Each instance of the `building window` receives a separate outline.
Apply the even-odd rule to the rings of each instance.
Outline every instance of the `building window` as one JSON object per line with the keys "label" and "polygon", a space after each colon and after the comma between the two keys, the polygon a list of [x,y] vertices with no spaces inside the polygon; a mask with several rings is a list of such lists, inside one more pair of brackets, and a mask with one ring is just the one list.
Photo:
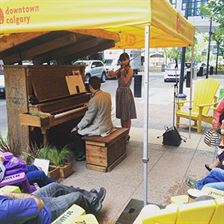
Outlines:
{"label": "building window", "polygon": [[169,0],[173,7],[176,8],[177,6],[177,2],[176,4],[177,0]]}
{"label": "building window", "polygon": [[182,0],[182,10],[185,11],[188,3],[188,10],[187,15],[190,16],[198,16],[202,15],[200,13],[200,7],[201,5],[206,3],[208,1],[206,0]]}

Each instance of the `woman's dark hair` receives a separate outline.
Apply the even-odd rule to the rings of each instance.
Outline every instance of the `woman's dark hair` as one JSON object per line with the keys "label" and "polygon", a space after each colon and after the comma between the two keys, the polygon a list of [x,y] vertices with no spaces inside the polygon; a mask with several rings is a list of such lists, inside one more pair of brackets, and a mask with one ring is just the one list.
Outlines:
{"label": "woman's dark hair", "polygon": [[126,53],[122,53],[119,58],[119,62],[123,61],[127,59],[130,60],[129,55]]}
{"label": "woman's dark hair", "polygon": [[101,85],[101,79],[95,76],[93,78],[92,76],[89,80],[89,85],[95,90],[96,90],[100,89]]}

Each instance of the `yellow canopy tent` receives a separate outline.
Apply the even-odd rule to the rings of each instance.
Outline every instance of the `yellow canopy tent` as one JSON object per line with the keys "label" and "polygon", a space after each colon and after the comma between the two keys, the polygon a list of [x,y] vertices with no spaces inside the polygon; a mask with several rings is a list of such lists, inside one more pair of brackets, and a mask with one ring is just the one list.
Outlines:
{"label": "yellow canopy tent", "polygon": [[[41,1],[35,0],[0,0],[0,37],[0,52],[16,44],[20,44],[38,34],[44,32],[67,30],[68,31],[76,31],[82,33],[86,33],[100,37],[106,36],[116,41],[116,48],[145,48],[145,72],[144,81],[145,85],[144,94],[145,99],[144,118],[144,151],[143,155],[144,169],[144,202],[147,203],[147,182],[148,148],[148,112],[149,88],[148,75],[149,47],[182,47],[193,46],[193,41],[195,29],[186,19],[173,9],[167,0],[73,0],[56,0],[58,1],[48,0]],[[29,37],[22,38],[23,33]],[[10,38],[12,33],[15,38]],[[16,38],[16,34],[21,38]]]}
{"label": "yellow canopy tent", "polygon": [[183,17],[165,0],[105,0],[107,1],[99,0],[60,0],[56,1],[50,0],[41,1],[33,0],[12,0],[0,0],[0,35],[5,35],[13,33],[36,32],[45,32],[61,30],[80,30],[80,32],[87,30],[97,30],[98,35],[104,35],[102,30],[113,32],[119,35],[120,40],[117,44],[117,48],[144,48],[144,33],[145,25],[150,25],[150,47],[172,47],[193,46],[194,27]]}

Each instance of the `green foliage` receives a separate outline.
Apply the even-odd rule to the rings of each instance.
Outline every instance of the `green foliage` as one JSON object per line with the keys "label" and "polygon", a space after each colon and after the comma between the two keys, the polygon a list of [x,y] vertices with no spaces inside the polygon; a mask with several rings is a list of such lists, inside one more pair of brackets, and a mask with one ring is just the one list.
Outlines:
{"label": "green foliage", "polygon": [[218,67],[219,72],[220,71],[224,71],[224,64],[219,64]]}
{"label": "green foliage", "polygon": [[4,152],[11,151],[8,143],[8,140],[6,139],[0,134],[0,151]]}
{"label": "green foliage", "polygon": [[224,58],[224,45],[223,47],[224,43],[224,28],[222,27],[218,27],[215,31],[212,36],[212,39],[216,42],[217,46],[217,49],[219,46],[219,53],[221,53],[221,54]]}
{"label": "green foliage", "polygon": [[176,59],[180,60],[181,58],[181,50],[177,48],[164,48],[164,51],[163,49],[165,56],[166,54],[166,57],[172,60]]}
{"label": "green foliage", "polygon": [[181,53],[180,49],[176,48],[164,48],[164,54],[165,54],[167,58],[172,59],[174,60],[175,58],[180,59],[181,55]]}
{"label": "green foliage", "polygon": [[213,20],[219,23],[221,27],[224,27],[224,0],[209,0],[208,2],[200,7],[200,12],[201,10],[202,15],[209,17],[211,17],[212,15]]}
{"label": "green foliage", "polygon": [[52,151],[52,147],[50,146],[45,146],[37,150],[36,155],[37,159],[38,158],[48,159],[48,154],[51,149]]}
{"label": "green foliage", "polygon": [[70,150],[66,147],[61,148],[63,149],[57,149],[56,147],[52,146],[44,146],[37,151],[36,156],[38,158],[47,159],[51,162],[49,163],[56,166],[62,165],[70,161],[71,161],[71,154]]}

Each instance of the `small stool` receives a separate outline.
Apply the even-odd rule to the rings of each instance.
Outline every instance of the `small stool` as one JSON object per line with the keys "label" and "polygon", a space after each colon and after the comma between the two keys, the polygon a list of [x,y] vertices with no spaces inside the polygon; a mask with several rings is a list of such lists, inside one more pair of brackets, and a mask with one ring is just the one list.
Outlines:
{"label": "small stool", "polygon": [[86,168],[91,169],[99,171],[106,172],[111,170],[126,157],[126,138],[128,134],[128,129],[126,128],[114,128],[110,134],[104,137],[98,136],[86,136],[82,138],[85,140],[86,152]]}

